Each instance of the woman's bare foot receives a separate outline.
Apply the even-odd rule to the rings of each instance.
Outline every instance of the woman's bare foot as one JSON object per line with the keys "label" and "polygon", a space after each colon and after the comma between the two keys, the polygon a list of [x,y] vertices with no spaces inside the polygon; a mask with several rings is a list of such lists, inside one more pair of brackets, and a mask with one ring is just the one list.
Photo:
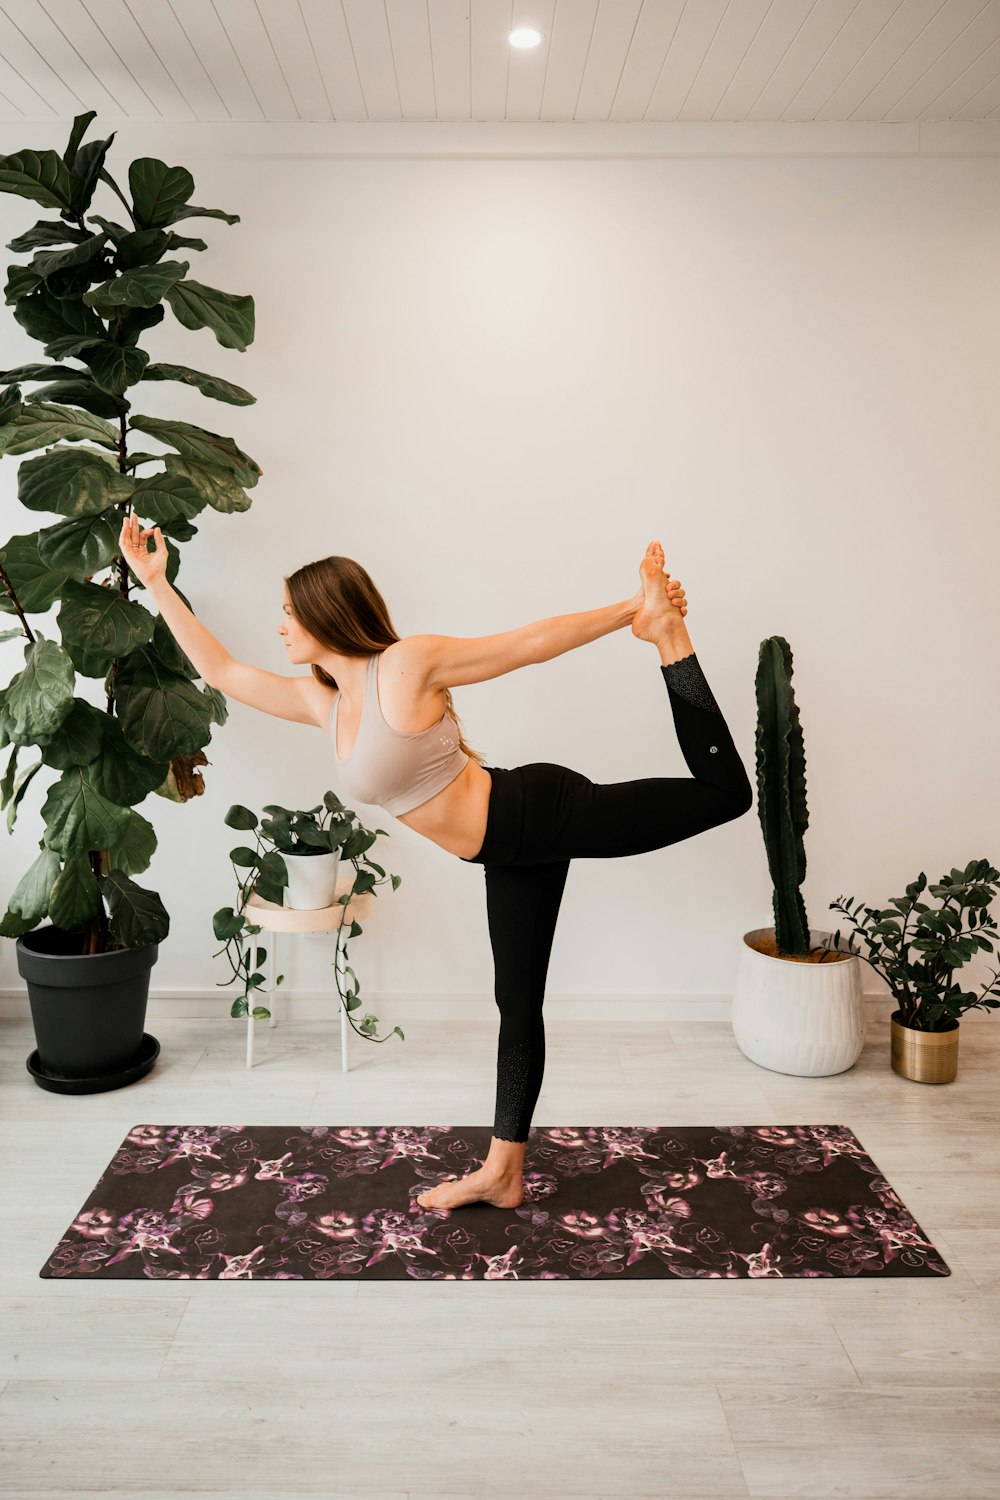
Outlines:
{"label": "woman's bare foot", "polygon": [[687,608],[684,591],[678,580],[672,580],[663,568],[664,554],[659,541],[650,541],[639,569],[641,578],[642,600],[632,620],[632,632],[637,638],[657,644],[683,623]]}
{"label": "woman's bare foot", "polygon": [[481,1168],[459,1180],[444,1182],[417,1196],[416,1201],[423,1208],[451,1209],[471,1202],[484,1201],[494,1206],[508,1208],[520,1206],[523,1201],[523,1180],[521,1175],[503,1175]]}

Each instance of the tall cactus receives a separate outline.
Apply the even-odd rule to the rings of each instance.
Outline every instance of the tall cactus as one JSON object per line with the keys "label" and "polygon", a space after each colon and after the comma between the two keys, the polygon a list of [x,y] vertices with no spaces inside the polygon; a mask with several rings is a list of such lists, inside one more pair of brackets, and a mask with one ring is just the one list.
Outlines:
{"label": "tall cactus", "polygon": [[808,823],[803,737],[792,687],[792,654],[786,639],[774,635],[761,642],[756,680],[758,714],[756,735],[757,809],[764,837],[769,870],[774,887],[773,902],[776,947],[779,955],[804,956],[809,952],[809,926],[800,886],[807,871],[803,835]]}

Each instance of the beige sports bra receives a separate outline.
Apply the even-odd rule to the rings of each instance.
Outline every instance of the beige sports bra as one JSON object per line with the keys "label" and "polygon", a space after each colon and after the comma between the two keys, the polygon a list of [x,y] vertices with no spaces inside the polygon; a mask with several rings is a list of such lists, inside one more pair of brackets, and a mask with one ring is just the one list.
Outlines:
{"label": "beige sports bra", "polygon": [[461,773],[470,758],[460,747],[457,723],[446,710],[439,721],[425,730],[410,733],[397,731],[386,723],[378,700],[377,667],[380,653],[375,653],[367,662],[362,712],[355,743],[349,755],[342,759],[337,752],[337,727],[341,694],[338,688],[331,705],[328,726],[335,757],[347,795],[362,802],[383,807],[395,816],[408,812],[441,791]]}

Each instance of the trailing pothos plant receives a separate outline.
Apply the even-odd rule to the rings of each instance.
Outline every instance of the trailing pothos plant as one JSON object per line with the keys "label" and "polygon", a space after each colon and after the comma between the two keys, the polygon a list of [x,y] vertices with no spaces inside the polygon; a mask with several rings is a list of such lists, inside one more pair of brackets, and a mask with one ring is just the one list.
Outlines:
{"label": "trailing pothos plant", "polygon": [[[8,244],[13,252],[35,252],[28,263],[9,266],[5,300],[22,329],[42,343],[47,360],[0,372],[0,458],[46,450],[17,468],[17,495],[27,509],[63,519],[0,541],[0,608],[21,623],[0,638],[24,637],[24,665],[0,692],[0,747],[13,746],[0,785],[9,832],[27,787],[44,766],[56,773],[41,808],[40,852],[10,895],[0,934],[16,938],[48,917],[57,928],[82,930],[84,954],[143,946],[166,937],[170,919],[158,895],[131,878],[147,869],[157,844],[152,824],[135,809],[150,792],[180,803],[203,793],[204,746],[228,715],[223,693],[197,681],[200,675],[161,620],[130,595],[142,587],[118,549],[122,518],[136,512],[178,543],[198,534],[193,519],[208,505],[221,512],[245,511],[262,470],[231,438],[199,426],[134,411],[126,392],[144,382],[178,381],[230,405],[250,405],[256,398],[243,388],[186,366],[151,362],[138,338],[164,319],[164,301],[187,329],[209,328],[222,346],[244,351],[254,336],[254,301],[188,278],[190,262],[170,252],[207,249],[206,241],[178,236],[169,226],[195,215],[239,223],[239,215],[191,204],[194,181],[188,170],[147,156],[131,161],[128,198],[102,165],[113,138],[81,143],[95,112],[76,115],[66,152],[23,150],[0,158],[0,188],[54,210]],[[124,204],[128,224],[89,212],[97,184],[106,183]],[[100,679],[107,702],[100,709],[76,694],[77,677]],[[172,451],[162,454],[128,451],[129,432],[148,434]],[[61,640],[49,639],[28,618],[55,607]],[[180,554],[171,548],[166,575],[175,588]],[[21,770],[17,758],[31,748],[39,757]],[[140,476],[144,464],[163,465]]]}
{"label": "trailing pothos plant", "polygon": [[[357,975],[347,962],[347,940],[364,932],[354,917],[347,933],[342,936],[348,903],[385,882],[386,872],[365,853],[385,830],[368,830],[332,790],[325,791],[321,805],[308,810],[290,810],[271,803],[262,810],[272,816],[259,820],[250,808],[237,804],[230,807],[224,820],[227,825],[240,831],[253,831],[258,847],[239,845],[229,852],[239,885],[238,907],[222,907],[213,915],[213,932],[226,945],[215,956],[224,951],[234,973],[224,986],[240,980],[244,993],[233,1001],[230,1013],[236,1019],[250,1011],[252,993],[267,982],[261,967],[267,959],[267,949],[252,943],[244,949],[244,938],[257,936],[262,926],[247,919],[245,912],[250,893],[281,906],[288,879],[284,854],[297,855],[308,849],[337,854],[353,863],[355,875],[351,890],[335,898],[343,908],[337,930],[337,949],[345,958],[345,972],[354,983],[345,993],[341,988],[338,962],[333,963],[337,990],[354,1031],[368,1039],[383,1043],[388,1037],[375,1036],[378,1018],[368,1011],[357,1025],[351,1013],[361,1005]],[[254,1019],[267,1019],[271,1013],[265,1005],[254,1005],[251,1012]],[[397,890],[403,877],[393,873],[389,877],[393,891]],[[392,1031],[405,1041],[404,1032],[396,1025]],[[284,975],[275,976],[275,989],[283,982]],[[240,868],[249,872],[244,881],[239,878]]]}

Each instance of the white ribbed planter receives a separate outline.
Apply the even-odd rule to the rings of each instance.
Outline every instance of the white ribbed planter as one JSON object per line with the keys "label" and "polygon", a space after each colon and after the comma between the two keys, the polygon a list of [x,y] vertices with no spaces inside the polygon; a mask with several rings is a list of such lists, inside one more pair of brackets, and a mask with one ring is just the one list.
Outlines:
{"label": "white ribbed planter", "polygon": [[[732,1008],[732,1028],[740,1049],[750,1060],[770,1070],[801,1076],[821,1076],[842,1072],[854,1065],[864,1048],[865,1030],[860,960],[856,953],[836,961],[808,963],[776,958],[751,948],[751,942],[774,934],[774,927],[751,930],[744,934]],[[809,929],[810,948],[828,940],[833,934]]]}
{"label": "white ribbed planter", "polygon": [[283,856],[288,873],[288,883],[283,893],[283,905],[288,908],[302,910],[317,910],[330,906],[335,900],[339,865],[341,857],[340,850],[314,854],[284,852]]}

